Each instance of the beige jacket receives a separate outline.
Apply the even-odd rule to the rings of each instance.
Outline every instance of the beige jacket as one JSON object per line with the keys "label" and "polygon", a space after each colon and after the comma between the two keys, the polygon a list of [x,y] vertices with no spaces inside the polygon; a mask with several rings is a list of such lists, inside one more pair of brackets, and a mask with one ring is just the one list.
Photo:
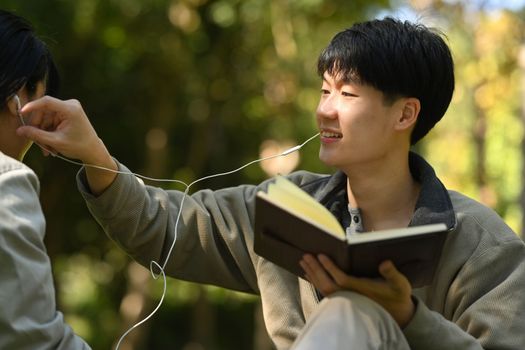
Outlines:
{"label": "beige jacket", "polygon": [[[430,286],[413,291],[418,303],[415,316],[403,331],[412,349],[417,350],[450,349],[525,349],[525,244],[493,211],[458,193],[446,190],[427,163],[418,156],[411,154],[411,168],[413,175],[423,185],[411,225],[442,221],[455,230],[449,234],[434,281]],[[167,274],[176,278],[215,285],[260,295],[267,331],[278,349],[287,349],[295,339],[318,304],[318,298],[312,285],[258,256],[253,251],[254,200],[257,191],[266,189],[269,180],[257,186],[246,185],[214,191],[202,190],[185,199],[184,208],[177,232],[175,245],[166,267]],[[142,265],[149,266],[151,260],[163,263],[175,237],[174,225],[183,194],[178,191],[168,191],[145,185],[132,175],[118,175],[114,183],[100,196],[96,198],[90,195],[86,187],[85,173],[81,170],[78,177],[78,184],[91,212],[111,238]],[[346,177],[340,172],[328,177],[306,172],[295,172],[288,177],[306,190],[337,215],[345,198]],[[121,165],[121,170],[130,171]]]}

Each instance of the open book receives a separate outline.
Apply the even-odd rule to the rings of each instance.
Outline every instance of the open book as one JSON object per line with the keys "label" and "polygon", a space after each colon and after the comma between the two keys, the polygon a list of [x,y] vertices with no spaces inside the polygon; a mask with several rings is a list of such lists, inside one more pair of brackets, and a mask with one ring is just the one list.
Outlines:
{"label": "open book", "polygon": [[330,257],[341,269],[354,276],[375,278],[380,276],[377,268],[381,262],[389,259],[410,281],[414,288],[430,284],[433,278],[447,234],[447,226],[442,223],[355,234],[347,238],[344,230],[336,218],[323,206],[312,197],[284,177],[277,177],[276,181],[270,184],[266,193],[261,191],[257,193],[256,204],[254,249],[257,254],[301,277],[305,274],[299,263],[304,253],[324,254]]}

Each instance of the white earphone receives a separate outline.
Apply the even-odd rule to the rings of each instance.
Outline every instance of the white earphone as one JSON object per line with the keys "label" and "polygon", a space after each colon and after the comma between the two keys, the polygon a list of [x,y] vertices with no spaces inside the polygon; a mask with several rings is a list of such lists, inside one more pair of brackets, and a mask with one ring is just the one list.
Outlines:
{"label": "white earphone", "polygon": [[[58,154],[37,143],[38,146],[52,155],[69,163],[81,166],[95,168],[119,174],[133,175],[139,178],[159,182],[174,182],[182,184],[187,188],[183,191],[184,195],[179,208],[174,228],[174,237],[166,257],[163,263],[152,261],[150,263],[150,271],[153,278],[156,279],[162,275],[163,281],[163,291],[160,299],[153,311],[140,321],[136,323],[123,334],[119,339],[115,348],[118,350],[123,339],[132,331],[152,317],[162,305],[166,292],[166,276],[164,270],[176,243],[178,226],[186,197],[189,192],[191,186],[204,180],[216,177],[228,175],[235,173],[251,165],[262,161],[287,155],[299,150],[307,143],[319,136],[318,132],[301,144],[290,148],[280,153],[251,161],[233,170],[203,177],[194,181],[189,184],[179,180],[167,179],[158,179],[145,176],[136,173],[111,169],[90,164],[86,164],[69,159]],[[23,126],[26,125],[21,114],[21,103],[19,97],[15,94],[13,98],[17,106],[17,113]],[[154,265],[161,273],[155,273],[153,270]]]}
{"label": "white earphone", "polygon": [[25,122],[22,117],[21,112],[20,113],[22,106],[21,108],[21,103],[19,98],[17,94],[13,95],[13,97],[16,104],[16,112],[22,124],[22,125],[26,125]]}

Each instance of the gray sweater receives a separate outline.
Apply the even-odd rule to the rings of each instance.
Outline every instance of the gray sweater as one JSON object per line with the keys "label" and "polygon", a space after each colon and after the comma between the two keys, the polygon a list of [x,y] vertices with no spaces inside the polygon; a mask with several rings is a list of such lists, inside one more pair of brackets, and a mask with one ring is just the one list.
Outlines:
{"label": "gray sweater", "polygon": [[22,163],[0,152],[0,349],[32,350],[45,349],[69,350],[90,348],[64,321],[62,313],[56,310],[55,292],[50,261],[43,241],[45,233],[45,221],[39,202],[39,182],[34,172]]}
{"label": "gray sweater", "polygon": [[[490,209],[456,192],[446,190],[428,164],[418,156],[411,154],[411,172],[421,184],[421,191],[411,225],[444,221],[453,230],[449,233],[434,280],[431,285],[413,291],[417,304],[416,312],[409,325],[403,330],[412,350],[453,349],[525,349],[525,246],[522,240]],[[254,204],[257,191],[266,189],[271,179],[256,186],[246,185],[214,191],[202,190],[186,198],[176,237],[176,243],[166,267],[166,273],[176,278],[219,286],[260,295],[267,331],[278,349],[286,349],[291,345],[319,302],[316,292],[312,285],[258,256],[253,251]],[[118,175],[113,184],[97,199],[90,194],[86,185],[85,173],[82,169],[78,177],[79,188],[91,212],[110,237],[136,260],[145,266],[149,266],[151,259],[163,264],[174,238],[174,226],[183,193],[144,185],[140,180],[130,175]],[[346,177],[341,171],[329,177],[302,171],[288,175],[289,179],[303,188],[322,203],[344,222],[341,208],[345,206]],[[129,171],[121,164],[120,170]]]}

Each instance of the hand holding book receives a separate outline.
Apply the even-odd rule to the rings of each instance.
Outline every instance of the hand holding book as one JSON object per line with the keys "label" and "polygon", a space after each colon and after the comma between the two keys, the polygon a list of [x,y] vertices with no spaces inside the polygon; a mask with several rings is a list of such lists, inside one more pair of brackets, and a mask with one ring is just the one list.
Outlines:
{"label": "hand holding book", "polygon": [[267,193],[258,192],[256,202],[255,233],[255,252],[265,258],[301,277],[305,274],[299,263],[304,254],[310,253],[314,255],[324,254],[331,258],[337,266],[350,275],[360,277],[380,277],[378,269],[380,263],[386,260],[391,260],[399,271],[408,278],[413,287],[423,286],[431,282],[438,263],[447,232],[446,224],[435,224],[372,232],[359,234],[347,239],[344,230],[334,216],[323,206],[308,194],[284,177],[278,177],[275,183],[269,186]]}
{"label": "hand holding book", "polygon": [[324,255],[318,256],[318,260],[314,257],[308,254],[301,261],[301,265],[306,273],[307,278],[322,294],[326,296],[340,290],[350,290],[366,296],[382,306],[396,321],[401,328],[405,327],[412,318],[415,311],[415,306],[412,300],[412,289],[410,283],[406,277],[397,270],[391,261],[386,261],[380,264],[379,271],[383,279],[377,279],[359,278],[348,275],[337,267],[329,258]]}

